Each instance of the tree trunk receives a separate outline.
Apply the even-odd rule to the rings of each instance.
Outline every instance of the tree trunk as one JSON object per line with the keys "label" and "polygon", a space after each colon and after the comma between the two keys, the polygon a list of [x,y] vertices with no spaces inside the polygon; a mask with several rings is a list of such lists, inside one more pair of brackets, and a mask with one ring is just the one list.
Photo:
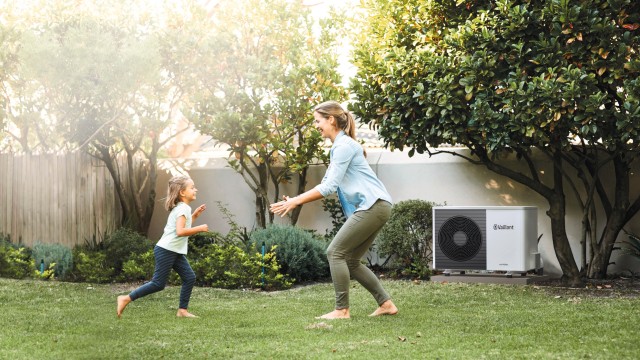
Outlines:
{"label": "tree trunk", "polygon": [[[304,168],[299,175],[298,178],[299,179],[297,189],[296,195],[304,193],[306,189],[307,179],[306,181],[307,176],[308,168]],[[303,205],[297,207],[292,211],[291,218],[291,225],[295,226],[299,218],[300,213],[302,209]]]}
{"label": "tree trunk", "polygon": [[127,197],[125,196],[124,189],[117,170],[118,165],[116,161],[111,156],[107,147],[101,147],[96,154],[90,154],[99,159],[104,163],[108,170],[114,182],[114,187],[117,194],[120,204],[122,212],[121,220],[119,225],[122,226],[130,216],[130,208],[127,202]]}
{"label": "tree trunk", "polygon": [[553,175],[554,179],[553,188],[553,196],[547,197],[550,207],[547,213],[551,221],[552,239],[555,252],[563,273],[563,280],[572,286],[577,287],[582,284],[580,273],[577,265],[567,236],[565,223],[566,209],[566,203],[564,193],[564,185],[562,168],[563,168],[562,150],[556,149],[553,153],[553,158],[554,168]]}
{"label": "tree trunk", "polygon": [[149,178],[148,189],[149,189],[145,203],[144,215],[141,221],[141,227],[144,231],[144,235],[147,236],[149,228],[155,207],[155,203],[157,194],[156,192],[157,178],[157,153],[159,146],[157,143],[156,137],[153,140],[153,147],[150,154],[148,161],[149,161]]}
{"label": "tree trunk", "polygon": [[614,244],[620,232],[626,223],[629,217],[627,213],[630,207],[629,198],[630,194],[629,165],[622,156],[617,156],[613,159],[615,178],[615,188],[614,203],[610,213],[607,214],[607,220],[604,231],[598,243],[592,245],[592,255],[587,274],[588,278],[602,279],[606,277]]}

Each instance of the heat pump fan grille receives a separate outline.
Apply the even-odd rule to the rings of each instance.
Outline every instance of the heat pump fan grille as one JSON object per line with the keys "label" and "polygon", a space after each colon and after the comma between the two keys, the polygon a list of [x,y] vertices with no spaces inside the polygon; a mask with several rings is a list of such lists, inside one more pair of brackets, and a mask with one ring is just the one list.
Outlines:
{"label": "heat pump fan grille", "polygon": [[[463,216],[455,216],[448,219],[440,228],[438,236],[438,243],[443,254],[451,260],[462,262],[467,261],[474,258],[481,248],[483,240],[481,231],[477,224],[472,220]],[[466,239],[460,240],[463,235]]]}

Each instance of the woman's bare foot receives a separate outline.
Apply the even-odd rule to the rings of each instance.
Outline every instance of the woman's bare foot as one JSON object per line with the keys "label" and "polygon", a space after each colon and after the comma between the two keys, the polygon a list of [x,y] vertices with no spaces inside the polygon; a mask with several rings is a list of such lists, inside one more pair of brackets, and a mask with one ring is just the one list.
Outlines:
{"label": "woman's bare foot", "polygon": [[195,318],[199,317],[195,315],[188,312],[187,309],[179,309],[176,316],[179,317]]}
{"label": "woman's bare foot", "polygon": [[129,295],[122,295],[117,297],[117,317],[120,318],[122,314],[122,313],[126,307],[131,301],[131,299]]}
{"label": "woman's bare foot", "polygon": [[371,314],[369,316],[393,315],[397,314],[398,313],[398,309],[397,308],[391,300],[387,300],[382,304]]}
{"label": "woman's bare foot", "polygon": [[346,309],[337,309],[329,313],[316,317],[316,319],[349,319],[350,317],[350,313],[348,308],[344,308]]}

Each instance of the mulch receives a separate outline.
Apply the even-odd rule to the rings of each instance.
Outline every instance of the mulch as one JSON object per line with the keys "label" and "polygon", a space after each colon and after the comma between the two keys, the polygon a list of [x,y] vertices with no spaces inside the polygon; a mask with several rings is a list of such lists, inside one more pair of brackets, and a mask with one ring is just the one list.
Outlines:
{"label": "mulch", "polygon": [[551,279],[531,285],[535,288],[554,296],[565,297],[582,297],[605,298],[640,298],[640,278],[636,277],[617,277],[608,279],[585,279],[583,287],[570,287],[565,284],[559,279]]}

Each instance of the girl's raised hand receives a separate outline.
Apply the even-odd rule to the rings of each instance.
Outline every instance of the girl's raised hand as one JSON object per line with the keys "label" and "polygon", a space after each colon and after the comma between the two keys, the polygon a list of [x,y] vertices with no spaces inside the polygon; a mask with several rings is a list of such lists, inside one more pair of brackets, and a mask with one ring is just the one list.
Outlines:
{"label": "girl's raised hand", "polygon": [[205,209],[206,211],[206,206],[207,205],[203,204],[196,208],[192,215],[193,218],[197,218]]}

